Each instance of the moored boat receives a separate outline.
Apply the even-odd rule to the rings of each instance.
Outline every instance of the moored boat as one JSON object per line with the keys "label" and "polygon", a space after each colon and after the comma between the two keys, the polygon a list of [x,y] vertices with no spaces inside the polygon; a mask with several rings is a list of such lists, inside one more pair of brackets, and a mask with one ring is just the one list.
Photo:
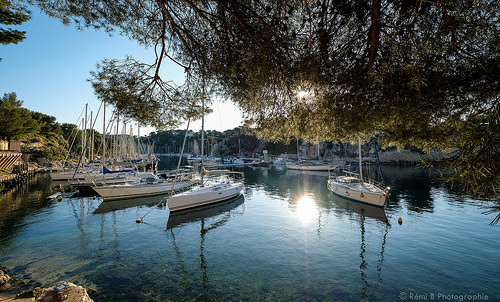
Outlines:
{"label": "moored boat", "polygon": [[361,160],[361,141],[359,140],[359,173],[344,171],[344,175],[340,175],[330,176],[330,177],[327,183],[329,190],[338,195],[352,200],[377,206],[382,207],[390,195],[389,191],[390,187],[385,187],[381,184],[371,179],[363,179]]}
{"label": "moored boat", "polygon": [[202,187],[200,186],[195,187],[190,190],[175,195],[167,199],[167,203],[170,211],[173,212],[190,208],[193,208],[218,202],[226,200],[240,195],[243,188],[243,183],[215,183],[217,184]]}
{"label": "moored boat", "polygon": [[168,193],[172,191],[177,191],[188,188],[194,184],[194,180],[183,178],[172,180],[163,180],[150,173],[152,177],[146,178],[143,177],[141,181],[130,183],[120,184],[114,185],[92,186],[92,189],[98,193],[105,200],[103,201],[127,198],[139,197],[164,194]]}
{"label": "moored boat", "polygon": [[336,176],[329,179],[327,185],[330,191],[342,197],[373,205],[380,206],[384,205],[389,195],[389,188],[382,188],[378,183],[361,181],[357,174],[352,172],[345,172],[347,175]]}
{"label": "moored boat", "polygon": [[328,171],[334,169],[338,168],[337,167],[336,165],[324,164],[310,164],[303,163],[299,164],[286,164],[287,169],[293,170],[306,171]]}
{"label": "moored boat", "polygon": [[[168,207],[171,212],[197,207],[227,200],[239,195],[244,187],[243,183],[239,182],[230,183],[229,181],[225,182],[217,181],[210,185],[205,186],[204,179],[204,175],[209,174],[221,174],[235,173],[244,174],[240,172],[231,172],[228,170],[214,170],[208,171],[205,169],[204,154],[204,113],[202,117],[201,146],[200,167],[200,173],[201,179],[198,185],[189,190],[173,196],[167,199],[167,203]],[[204,112],[204,101],[203,99],[202,108],[202,112]]]}

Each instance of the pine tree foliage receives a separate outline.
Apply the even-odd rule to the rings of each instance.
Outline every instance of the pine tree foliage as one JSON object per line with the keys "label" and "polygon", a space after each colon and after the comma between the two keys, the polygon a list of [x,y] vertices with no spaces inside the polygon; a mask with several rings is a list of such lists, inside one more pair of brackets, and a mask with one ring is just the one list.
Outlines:
{"label": "pine tree foliage", "polygon": [[4,95],[0,100],[0,138],[4,138],[8,140],[22,137],[31,134],[41,134],[48,137],[52,135],[56,135],[63,134],[60,125],[56,122],[56,118],[42,113],[32,111],[22,107],[23,101],[18,99],[16,93],[12,92],[13,93],[5,93]]}
{"label": "pine tree foliage", "polygon": [[[500,92],[500,12],[495,1],[487,0],[444,1],[440,0],[337,1],[331,0],[229,0],[225,1],[165,0],[147,1],[131,0],[114,2],[108,1],[48,0],[35,1],[43,10],[67,23],[74,22],[83,27],[93,27],[121,33],[154,50],[157,56],[155,62],[144,64],[128,59],[122,62],[104,61],[91,80],[99,96],[126,110],[129,115],[156,125],[168,126],[189,115],[193,106],[216,95],[233,100],[242,109],[248,122],[261,136],[271,140],[288,140],[292,135],[309,140],[351,140],[360,135],[366,140],[376,134],[384,145],[415,145],[428,150],[438,147],[443,150],[455,151],[453,175],[474,187],[473,191],[496,195],[500,178],[497,166],[490,169],[491,160],[498,157],[498,108]],[[169,86],[162,76],[161,67],[164,59],[170,59],[184,67],[187,73],[189,89]],[[467,163],[473,165],[472,175],[485,175],[486,183],[473,181],[462,171],[468,171]],[[184,98],[185,91],[198,91],[194,97]],[[478,139],[476,135],[490,138],[491,143]]]}
{"label": "pine tree foliage", "polygon": [[[28,11],[20,7],[14,8],[10,1],[6,0],[0,0],[0,24],[7,25],[19,25],[31,18]],[[13,43],[16,44],[20,42],[25,39],[26,32],[10,28],[6,28],[0,27],[0,43],[5,45]]]}

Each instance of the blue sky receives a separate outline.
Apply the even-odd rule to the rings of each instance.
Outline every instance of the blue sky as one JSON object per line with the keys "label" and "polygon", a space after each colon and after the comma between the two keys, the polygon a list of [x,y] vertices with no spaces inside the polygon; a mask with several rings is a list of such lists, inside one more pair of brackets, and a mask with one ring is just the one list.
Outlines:
{"label": "blue sky", "polygon": [[[92,29],[79,30],[73,25],[65,26],[59,20],[50,18],[35,8],[32,11],[32,19],[19,26],[12,26],[16,29],[26,31],[26,39],[18,44],[0,45],[0,94],[15,92],[25,108],[56,117],[58,123],[76,123],[79,116],[87,102],[95,116],[100,103],[97,99],[90,84],[87,80],[90,76],[90,71],[95,70],[96,64],[105,58],[116,59],[122,59],[129,55],[144,62],[153,62],[155,53],[150,49],[146,49],[133,41],[116,33],[111,37],[105,32]],[[206,117],[205,122],[206,129],[221,131],[239,126],[241,122],[241,112],[231,102],[214,102],[212,114]],[[170,61],[165,61],[164,73],[177,83],[184,82],[183,70]],[[190,129],[196,131],[202,128],[199,121],[191,124]],[[145,128],[141,130],[141,136],[156,129]],[[106,112],[110,112],[112,108],[108,106]]]}

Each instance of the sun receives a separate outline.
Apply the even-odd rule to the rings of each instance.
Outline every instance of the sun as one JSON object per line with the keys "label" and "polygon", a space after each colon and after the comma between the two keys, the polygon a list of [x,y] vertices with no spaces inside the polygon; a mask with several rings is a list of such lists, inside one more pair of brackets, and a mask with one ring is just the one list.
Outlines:
{"label": "sun", "polygon": [[297,92],[297,97],[301,99],[310,96],[310,92],[309,91],[301,90]]}

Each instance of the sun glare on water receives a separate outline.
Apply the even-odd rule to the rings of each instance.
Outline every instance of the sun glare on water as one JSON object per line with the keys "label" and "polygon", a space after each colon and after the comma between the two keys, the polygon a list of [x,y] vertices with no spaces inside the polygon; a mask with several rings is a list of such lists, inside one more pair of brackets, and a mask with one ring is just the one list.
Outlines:
{"label": "sun glare on water", "polygon": [[296,206],[297,214],[300,221],[304,224],[306,224],[314,220],[318,217],[318,210],[317,206],[311,196],[307,195],[304,195],[298,202]]}

